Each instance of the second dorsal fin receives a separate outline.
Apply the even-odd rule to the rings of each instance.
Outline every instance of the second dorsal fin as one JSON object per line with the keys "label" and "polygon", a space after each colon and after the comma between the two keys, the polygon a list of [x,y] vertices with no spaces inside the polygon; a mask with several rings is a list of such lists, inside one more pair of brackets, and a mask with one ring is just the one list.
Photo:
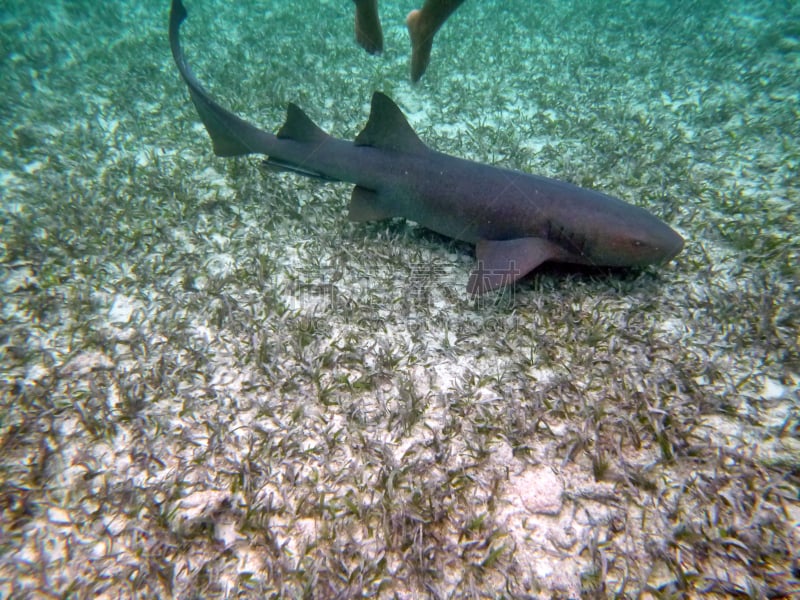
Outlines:
{"label": "second dorsal fin", "polygon": [[368,146],[410,153],[417,153],[427,150],[427,146],[421,141],[409,124],[399,107],[387,96],[380,92],[375,92],[372,97],[370,116],[366,125],[355,139],[355,145]]}
{"label": "second dorsal fin", "polygon": [[285,122],[278,132],[277,137],[281,139],[290,139],[300,142],[316,142],[324,140],[329,136],[308,117],[303,110],[293,103],[289,103],[287,109],[287,114]]}

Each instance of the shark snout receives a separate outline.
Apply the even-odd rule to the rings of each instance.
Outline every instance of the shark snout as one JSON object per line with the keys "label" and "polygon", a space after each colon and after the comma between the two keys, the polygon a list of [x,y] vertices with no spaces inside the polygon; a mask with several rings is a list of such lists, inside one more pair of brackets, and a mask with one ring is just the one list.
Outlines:
{"label": "shark snout", "polygon": [[676,257],[682,251],[685,242],[682,236],[668,226],[664,225],[659,237],[654,246],[660,249],[662,255],[660,260],[654,261],[665,263]]}
{"label": "shark snout", "polygon": [[602,247],[602,255],[599,251],[596,256],[597,263],[612,266],[640,267],[666,263],[679,254],[684,247],[684,239],[676,232],[663,222],[648,214],[646,221],[633,228],[626,226],[620,228],[615,235],[607,236],[605,244],[600,244],[598,250]]}

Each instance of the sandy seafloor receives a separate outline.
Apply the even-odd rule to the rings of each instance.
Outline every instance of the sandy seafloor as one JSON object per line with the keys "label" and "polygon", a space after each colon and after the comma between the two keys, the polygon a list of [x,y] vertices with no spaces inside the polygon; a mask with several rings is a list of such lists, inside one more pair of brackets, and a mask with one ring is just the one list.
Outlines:
{"label": "sandy seafloor", "polygon": [[0,186],[0,305],[0,596],[7,598],[509,597],[789,597],[799,591],[800,335],[799,330],[800,4],[786,1],[467,2],[438,35],[431,67],[419,86],[408,83],[406,15],[415,2],[382,2],[386,52],[371,58],[353,43],[351,2],[190,0],[183,41],[194,70],[221,103],[268,130],[279,128],[287,101],[295,102],[332,135],[352,140],[366,121],[372,91],[383,90],[398,102],[421,137],[435,149],[471,159],[563,179],[612,194],[654,212],[687,238],[686,250],[668,265],[629,272],[547,267],[508,291],[473,300],[464,292],[474,250],[402,221],[355,225],[346,219],[350,188],[262,170],[257,159],[216,159],[170,57],[166,37],[168,1],[7,1],[0,7]]}

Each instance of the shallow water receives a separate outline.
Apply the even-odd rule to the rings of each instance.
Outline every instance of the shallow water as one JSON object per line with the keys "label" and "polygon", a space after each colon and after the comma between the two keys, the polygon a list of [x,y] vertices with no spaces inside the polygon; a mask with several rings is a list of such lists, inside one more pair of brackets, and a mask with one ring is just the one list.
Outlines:
{"label": "shallow water", "polygon": [[352,140],[366,122],[373,90],[395,98],[424,142],[445,153],[566,180],[609,193],[653,212],[685,236],[687,248],[669,265],[638,271],[590,271],[547,266],[504,292],[473,301],[464,290],[474,259],[471,248],[402,221],[358,225],[346,221],[350,188],[263,170],[258,158],[216,159],[170,56],[166,35],[168,2],[14,2],[3,3],[1,22],[0,235],[0,382],[0,596],[21,597],[36,592],[174,596],[359,595],[550,596],[707,590],[723,597],[749,588],[785,595],[798,588],[798,478],[800,224],[797,219],[800,148],[800,10],[795,2],[466,2],[438,33],[430,69],[417,86],[408,82],[408,41],[403,19],[414,2],[381,3],[386,52],[370,57],[352,41],[352,2],[187,1],[189,17],[182,31],[187,58],[208,90],[223,105],[269,131],[276,131],[291,100],[334,136]]}

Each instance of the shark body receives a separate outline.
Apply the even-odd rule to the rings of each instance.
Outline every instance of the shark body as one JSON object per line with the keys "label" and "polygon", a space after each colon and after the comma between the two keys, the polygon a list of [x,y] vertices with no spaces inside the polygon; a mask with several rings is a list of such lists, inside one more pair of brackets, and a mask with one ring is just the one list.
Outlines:
{"label": "shark body", "polygon": [[261,130],[222,107],[203,88],[185,59],[179,37],[180,26],[187,14],[181,0],[172,0],[169,31],[172,55],[218,156],[266,155],[269,166],[316,178],[354,183],[348,215],[354,222],[403,217],[446,236],[476,244],[477,265],[469,277],[467,292],[478,295],[510,284],[547,261],[614,267],[637,267],[665,262],[680,253],[684,242],[680,235],[648,211],[600,192],[585,189],[566,182],[474,162],[435,151],[422,143],[392,99],[377,91],[373,94],[369,121],[353,142],[335,138],[322,131],[298,106],[289,103],[286,120],[277,135]]}

